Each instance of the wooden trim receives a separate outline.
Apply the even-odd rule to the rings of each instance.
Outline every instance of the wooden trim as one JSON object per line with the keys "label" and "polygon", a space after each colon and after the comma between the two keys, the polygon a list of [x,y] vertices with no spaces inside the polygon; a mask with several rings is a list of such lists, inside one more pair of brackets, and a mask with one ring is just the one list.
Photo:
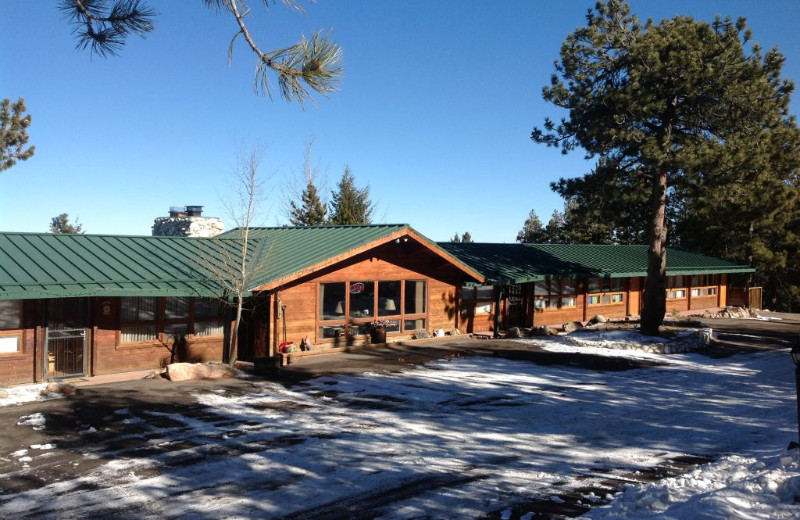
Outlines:
{"label": "wooden trim", "polygon": [[298,279],[331,266],[380,246],[402,238],[411,238],[448,263],[481,282],[485,281],[484,276],[442,250],[437,246],[409,228],[405,228],[392,233],[383,238],[372,241],[339,255],[329,258],[311,266],[301,269],[281,278],[272,281],[252,289],[253,292],[271,290],[287,284]]}

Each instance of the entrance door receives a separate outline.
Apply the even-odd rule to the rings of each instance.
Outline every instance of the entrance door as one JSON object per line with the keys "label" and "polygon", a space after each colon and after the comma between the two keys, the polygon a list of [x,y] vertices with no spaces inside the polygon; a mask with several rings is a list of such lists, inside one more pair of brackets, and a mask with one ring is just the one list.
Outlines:
{"label": "entrance door", "polygon": [[84,297],[59,300],[48,300],[48,324],[46,338],[47,379],[53,379],[84,376],[86,372],[87,348],[87,301]]}

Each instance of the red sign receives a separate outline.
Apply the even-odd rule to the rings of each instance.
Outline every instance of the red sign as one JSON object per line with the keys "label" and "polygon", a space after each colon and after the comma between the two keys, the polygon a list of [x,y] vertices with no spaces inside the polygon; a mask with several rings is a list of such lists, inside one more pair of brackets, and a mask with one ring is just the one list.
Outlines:
{"label": "red sign", "polygon": [[365,284],[361,282],[354,282],[356,283],[351,283],[350,288],[350,293],[353,294],[358,294],[362,293],[365,289]]}

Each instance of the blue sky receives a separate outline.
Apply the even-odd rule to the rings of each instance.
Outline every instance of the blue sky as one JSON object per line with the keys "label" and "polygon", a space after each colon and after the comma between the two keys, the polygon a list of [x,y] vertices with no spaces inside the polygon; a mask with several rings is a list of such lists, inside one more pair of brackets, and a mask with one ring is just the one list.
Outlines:
{"label": "blue sky", "polygon": [[[283,208],[285,188],[301,173],[306,143],[313,138],[313,159],[325,177],[329,192],[348,163],[359,185],[370,185],[376,222],[407,223],[433,240],[444,240],[468,230],[477,242],[513,242],[531,208],[545,221],[564,202],[549,189],[549,181],[584,174],[591,168],[579,150],[567,156],[530,141],[531,130],[547,116],[560,117],[561,113],[541,99],[541,88],[549,82],[563,37],[582,24],[594,0],[560,2],[460,0],[348,1],[319,0],[300,15],[277,5],[264,15],[261,1],[253,0],[250,25],[262,47],[271,49],[294,43],[300,34],[329,29],[343,48],[345,74],[340,91],[304,109],[298,104],[256,96],[252,90],[255,57],[242,44],[236,45],[232,67],[227,66],[227,48],[236,26],[231,19],[208,10],[200,0],[147,2],[159,12],[156,29],[147,39],[132,37],[119,56],[105,60],[75,49],[75,39],[55,2],[0,1],[0,98],[24,97],[34,120],[29,132],[37,154],[31,159],[0,174],[0,231],[47,231],[50,218],[65,211],[91,234],[149,234],[154,217],[164,216],[172,205],[204,205],[206,215],[226,218],[221,202],[229,195],[228,179],[240,149],[264,145],[263,173],[270,176],[265,226],[287,223]],[[795,0],[753,1],[671,1],[631,0],[632,10],[644,19],[688,15],[710,22],[715,14],[747,17],[754,39],[765,48],[778,47],[786,56],[784,76],[800,82],[800,3]],[[792,112],[799,107],[796,93]]]}

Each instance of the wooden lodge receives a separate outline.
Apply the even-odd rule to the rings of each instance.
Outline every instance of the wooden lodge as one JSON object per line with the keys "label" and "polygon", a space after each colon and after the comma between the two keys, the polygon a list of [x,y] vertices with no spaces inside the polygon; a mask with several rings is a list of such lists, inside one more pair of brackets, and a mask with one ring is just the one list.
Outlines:
{"label": "wooden lodge", "polygon": [[[239,359],[256,360],[307,344],[316,352],[341,349],[444,331],[480,332],[586,320],[599,313],[613,318],[639,314],[646,267],[646,249],[638,246],[592,246],[434,243],[406,225],[351,226],[258,228],[250,231],[246,309],[239,337]],[[73,378],[155,368],[171,362],[221,360],[224,339],[232,319],[229,292],[225,289],[241,243],[235,230],[213,238],[157,237],[0,233],[0,385]],[[717,308],[727,304],[729,274],[753,271],[721,260],[677,250],[668,250],[668,310]]]}
{"label": "wooden lodge", "polygon": [[[571,322],[585,322],[600,314],[608,318],[622,318],[640,315],[647,271],[647,246],[631,245],[439,243],[441,247],[483,274],[487,282],[463,286],[459,301],[461,327],[472,332],[490,332],[517,327],[556,326]],[[667,248],[667,313],[719,309],[733,303],[729,298],[730,274],[754,272],[752,268],[737,265],[724,260],[678,249]]]}

